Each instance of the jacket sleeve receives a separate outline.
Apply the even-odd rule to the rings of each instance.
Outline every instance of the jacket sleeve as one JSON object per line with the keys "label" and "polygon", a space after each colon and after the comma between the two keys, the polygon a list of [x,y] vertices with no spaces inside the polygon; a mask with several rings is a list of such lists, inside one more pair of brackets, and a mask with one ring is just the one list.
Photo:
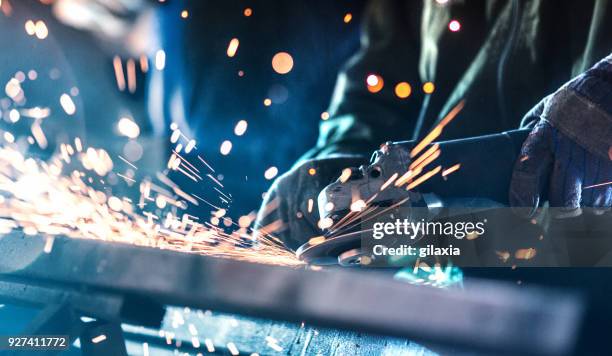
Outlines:
{"label": "jacket sleeve", "polygon": [[[421,85],[418,71],[420,44],[420,29],[422,1],[398,1],[374,0],[369,5],[366,11],[360,50],[345,66],[339,74],[329,110],[330,118],[321,123],[317,145],[305,155],[302,159],[321,158],[337,153],[350,154],[366,154],[375,150],[377,146],[386,141],[405,139],[411,134],[422,99]],[[369,91],[365,80],[371,73],[380,77],[383,82],[383,89],[374,93]],[[395,86],[401,82],[407,82],[411,87],[411,95],[402,101],[395,94]]]}

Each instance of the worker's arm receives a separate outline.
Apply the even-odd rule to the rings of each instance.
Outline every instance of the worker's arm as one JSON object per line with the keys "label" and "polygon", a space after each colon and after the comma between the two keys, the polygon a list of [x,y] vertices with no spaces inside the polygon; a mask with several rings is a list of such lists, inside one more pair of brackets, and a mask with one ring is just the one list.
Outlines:
{"label": "worker's arm", "polygon": [[612,54],[584,73],[575,78],[538,104],[525,118],[523,122],[536,121],[535,127],[522,148],[520,158],[517,160],[510,189],[510,201],[513,206],[526,207],[537,208],[539,204],[545,200],[549,200],[552,207],[566,207],[565,215],[570,216],[580,215],[582,207],[592,207],[606,209],[612,207],[612,184],[606,184],[612,182]]}

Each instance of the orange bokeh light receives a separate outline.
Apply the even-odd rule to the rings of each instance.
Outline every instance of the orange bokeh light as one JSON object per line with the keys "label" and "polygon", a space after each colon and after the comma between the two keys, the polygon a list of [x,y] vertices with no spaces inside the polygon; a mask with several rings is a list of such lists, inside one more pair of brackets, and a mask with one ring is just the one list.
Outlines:
{"label": "orange bokeh light", "polygon": [[384,83],[384,81],[382,77],[376,74],[369,74],[366,78],[366,82],[367,88],[371,93],[376,93],[383,89]]}
{"label": "orange bokeh light", "polygon": [[395,87],[395,93],[398,98],[404,99],[410,96],[412,91],[412,89],[409,83],[405,82],[399,82]]}
{"label": "orange bokeh light", "polygon": [[294,64],[292,56],[288,53],[284,52],[276,53],[272,59],[272,66],[275,72],[281,74],[285,74],[289,73],[292,69]]}

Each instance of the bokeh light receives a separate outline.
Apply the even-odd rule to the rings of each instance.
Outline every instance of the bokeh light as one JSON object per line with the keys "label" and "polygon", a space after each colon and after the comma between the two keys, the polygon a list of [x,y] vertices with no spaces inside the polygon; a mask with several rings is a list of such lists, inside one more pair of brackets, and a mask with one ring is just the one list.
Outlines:
{"label": "bokeh light", "polygon": [[232,145],[231,141],[227,140],[224,140],[220,147],[220,153],[223,155],[227,155],[231,152],[232,146]]}
{"label": "bokeh light", "polygon": [[117,127],[120,134],[129,138],[134,138],[138,137],[140,133],[140,129],[138,125],[132,120],[131,119],[126,117],[122,117],[119,121]]}
{"label": "bokeh light", "polygon": [[40,20],[36,22],[35,27],[35,33],[37,38],[41,39],[45,39],[48,35],[48,29],[46,25],[43,21]]}
{"label": "bokeh light", "polygon": [[434,92],[435,90],[435,85],[431,82],[428,82],[424,83],[422,88],[424,93],[426,94],[430,94]]}
{"label": "bokeh light", "polygon": [[265,179],[270,180],[274,178],[278,174],[278,170],[277,167],[273,166],[272,166],[265,171],[264,174]]}
{"label": "bokeh light", "polygon": [[60,103],[65,112],[69,115],[73,115],[76,111],[76,108],[74,103],[70,95],[63,93],[60,98]]}
{"label": "bokeh light", "polygon": [[281,74],[285,74],[289,73],[292,69],[294,64],[292,56],[288,53],[284,52],[279,52],[273,56],[272,61],[272,66],[275,72]]}
{"label": "bokeh light", "polygon": [[349,23],[352,19],[352,14],[350,13],[346,13],[343,19],[344,23]]}
{"label": "bokeh light", "polygon": [[251,16],[253,12],[251,8],[245,8],[243,13],[245,17],[249,17]]}
{"label": "bokeh light", "polygon": [[453,21],[450,21],[448,26],[449,30],[453,32],[457,32],[461,29],[461,25],[459,21],[455,20],[451,20]]}
{"label": "bokeh light", "polygon": [[246,120],[241,120],[235,125],[234,132],[236,136],[242,136],[246,132],[248,125],[248,124]]}
{"label": "bokeh light", "polygon": [[395,87],[395,93],[397,97],[403,99],[408,97],[411,95],[412,89],[409,83],[405,82],[399,82]]}
{"label": "bokeh light", "polygon": [[375,93],[379,92],[383,88],[384,84],[383,78],[380,76],[376,74],[369,74],[366,78],[366,83],[368,91]]}
{"label": "bokeh light", "polygon": [[155,66],[157,70],[162,70],[165,68],[166,56],[165,51],[161,50],[159,50],[156,52],[155,59]]}
{"label": "bokeh light", "polygon": [[234,38],[232,39],[231,39],[228,45],[227,52],[226,52],[228,57],[234,57],[237,51],[239,46],[239,42],[238,38]]}

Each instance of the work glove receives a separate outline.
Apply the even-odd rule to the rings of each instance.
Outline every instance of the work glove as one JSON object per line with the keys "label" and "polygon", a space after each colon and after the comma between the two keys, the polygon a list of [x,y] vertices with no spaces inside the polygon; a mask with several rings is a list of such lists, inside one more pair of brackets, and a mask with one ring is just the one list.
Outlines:
{"label": "work glove", "polygon": [[609,56],[591,69],[568,83],[552,95],[544,99],[526,115],[524,121],[536,121],[532,131],[524,143],[514,169],[510,190],[510,202],[513,207],[528,207],[523,214],[533,217],[538,206],[548,199],[551,207],[558,207],[562,209],[554,209],[557,217],[571,217],[580,215],[582,211],[581,207],[593,207],[596,213],[606,212],[612,205],[612,123],[612,56]]}
{"label": "work glove", "polygon": [[266,194],[255,223],[255,235],[264,234],[279,238],[288,248],[295,250],[310,239],[322,235],[323,231],[319,227],[319,210],[317,204],[317,198],[321,190],[334,181],[341,175],[343,169],[350,167],[358,166],[367,162],[364,156],[348,155],[306,161],[296,166],[286,173],[276,179]]}

